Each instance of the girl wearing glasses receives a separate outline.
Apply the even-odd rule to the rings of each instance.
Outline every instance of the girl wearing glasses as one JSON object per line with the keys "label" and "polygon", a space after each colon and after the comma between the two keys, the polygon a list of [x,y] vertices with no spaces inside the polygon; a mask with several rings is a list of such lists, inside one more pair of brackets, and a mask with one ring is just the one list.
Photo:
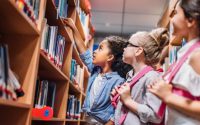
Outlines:
{"label": "girl wearing glasses", "polygon": [[[111,93],[113,100],[119,94],[119,100],[117,103],[115,114],[115,125],[133,125],[131,124],[138,125],[146,125],[150,122],[156,123],[160,123],[162,119],[156,115],[156,113],[160,107],[161,101],[147,90],[147,85],[154,79],[159,77],[159,73],[153,70],[150,66],[157,64],[160,58],[160,54],[163,48],[168,42],[168,34],[166,29],[162,28],[158,28],[150,32],[138,32],[130,37],[128,46],[124,50],[123,57],[123,61],[128,64],[133,65],[135,73],[129,72],[127,76],[127,80],[125,84],[118,88],[116,87]],[[131,86],[133,82],[137,78],[139,79]],[[143,75],[139,77],[139,73],[144,73]]]}

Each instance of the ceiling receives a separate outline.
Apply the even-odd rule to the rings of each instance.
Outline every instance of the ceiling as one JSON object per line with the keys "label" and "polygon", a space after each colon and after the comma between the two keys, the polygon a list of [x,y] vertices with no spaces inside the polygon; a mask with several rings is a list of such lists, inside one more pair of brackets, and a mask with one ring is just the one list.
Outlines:
{"label": "ceiling", "polygon": [[155,28],[157,23],[160,18],[161,15],[168,0],[90,0],[92,8],[92,24],[94,25],[96,33],[103,34],[112,34],[129,35],[134,32],[144,30],[142,31],[147,31],[153,29],[151,28]]}

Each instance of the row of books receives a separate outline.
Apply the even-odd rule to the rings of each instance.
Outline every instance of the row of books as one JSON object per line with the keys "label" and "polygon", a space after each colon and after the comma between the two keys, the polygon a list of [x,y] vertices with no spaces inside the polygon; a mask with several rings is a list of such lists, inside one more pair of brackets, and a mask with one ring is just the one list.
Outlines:
{"label": "row of books", "polygon": [[83,26],[83,27],[86,37],[89,35],[89,18],[90,20],[89,14],[87,14],[83,11],[81,10],[79,14],[80,19]]}
{"label": "row of books", "polygon": [[81,66],[75,61],[77,60],[72,59],[71,64],[70,79],[72,82],[78,84],[80,88],[83,88],[84,72],[83,68],[81,68]]}
{"label": "row of books", "polygon": [[31,19],[33,23],[37,25],[37,20],[39,16],[39,10],[40,4],[40,0],[16,0],[16,4],[19,9],[21,10]]}
{"label": "row of books", "polygon": [[81,105],[80,100],[79,100],[73,95],[69,95],[67,106],[67,112],[66,110],[67,114],[66,116],[67,118],[68,119],[80,119]]}
{"label": "row of books", "polygon": [[56,93],[56,83],[55,83],[52,81],[44,80],[40,80],[38,79],[36,83],[36,90],[35,94],[34,107],[37,108],[43,108],[44,106],[48,106],[52,108],[54,108],[55,99]]}
{"label": "row of books", "polygon": [[13,71],[10,69],[9,58],[8,50],[8,46],[4,44],[0,45],[0,97],[5,99],[12,100],[17,100],[17,98],[23,96],[24,94],[23,89],[22,91],[21,86]]}
{"label": "row of books", "polygon": [[45,24],[42,35],[41,45],[41,49],[47,56],[57,67],[62,68],[63,60],[65,45],[65,37],[64,37],[58,33],[58,26],[49,26],[46,22]]}
{"label": "row of books", "polygon": [[83,27],[86,37],[87,38],[89,34],[89,21],[90,17],[89,14],[87,14],[81,9],[80,4],[80,0],[77,0],[76,3],[76,9],[78,13],[78,15],[80,19],[83,26]]}
{"label": "row of books", "polygon": [[62,18],[67,18],[68,8],[68,0],[54,0],[54,3],[57,9],[58,15]]}

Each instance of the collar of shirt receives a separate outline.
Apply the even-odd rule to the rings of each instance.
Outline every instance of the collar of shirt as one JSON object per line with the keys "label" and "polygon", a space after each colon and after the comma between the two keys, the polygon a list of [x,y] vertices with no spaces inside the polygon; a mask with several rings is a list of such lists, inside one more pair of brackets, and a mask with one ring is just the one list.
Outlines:
{"label": "collar of shirt", "polygon": [[107,78],[105,79],[110,79],[111,78],[115,75],[119,75],[118,74],[117,72],[108,72],[110,73],[106,73],[101,76]]}
{"label": "collar of shirt", "polygon": [[179,50],[177,54],[178,59],[181,58],[192,45],[200,40],[200,38],[196,38],[190,41]]}

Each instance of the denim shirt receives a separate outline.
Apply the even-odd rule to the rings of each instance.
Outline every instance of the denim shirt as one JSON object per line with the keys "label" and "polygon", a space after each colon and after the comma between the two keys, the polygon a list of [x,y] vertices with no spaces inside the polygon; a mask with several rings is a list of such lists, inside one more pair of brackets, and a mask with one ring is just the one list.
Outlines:
{"label": "denim shirt", "polygon": [[86,97],[84,101],[84,103],[82,109],[84,112],[88,112],[86,113],[91,116],[98,121],[105,124],[107,122],[112,118],[114,117],[114,109],[112,105],[111,106],[110,94],[113,88],[117,85],[123,84],[124,80],[122,77],[121,78],[117,72],[106,73],[106,74],[102,76],[102,84],[104,85],[100,86],[103,88],[100,88],[98,93],[101,93],[96,97],[94,97],[94,102],[92,106],[90,106],[90,94],[92,85],[95,79],[101,71],[101,68],[97,66],[94,66],[92,62],[92,56],[90,51],[88,49],[85,53],[81,54],[80,53],[80,57],[84,63],[87,67],[91,74],[91,75],[88,82]]}

